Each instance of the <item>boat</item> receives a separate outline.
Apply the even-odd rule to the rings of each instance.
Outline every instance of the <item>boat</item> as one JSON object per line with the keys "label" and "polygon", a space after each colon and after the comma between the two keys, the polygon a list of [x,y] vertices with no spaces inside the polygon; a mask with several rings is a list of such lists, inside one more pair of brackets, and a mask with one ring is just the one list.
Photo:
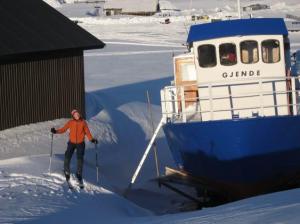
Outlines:
{"label": "boat", "polygon": [[190,29],[187,40],[188,52],[181,55],[174,56],[174,79],[170,86],[165,86],[161,91],[162,125],[167,141],[178,171],[203,182],[208,189],[213,189],[231,201],[266,193],[288,189],[299,186],[300,164],[300,145],[299,78],[291,75],[290,43],[286,26],[282,18],[252,18],[250,19],[240,19],[193,25]]}

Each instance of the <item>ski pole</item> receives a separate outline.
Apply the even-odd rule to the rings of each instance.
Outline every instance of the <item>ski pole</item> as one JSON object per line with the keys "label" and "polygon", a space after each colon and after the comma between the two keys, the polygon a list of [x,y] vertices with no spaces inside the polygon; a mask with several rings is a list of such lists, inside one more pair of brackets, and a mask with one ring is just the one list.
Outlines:
{"label": "ski pole", "polygon": [[51,136],[51,140],[50,155],[49,167],[48,171],[49,169],[49,174],[51,174],[52,159],[53,151],[53,136],[54,136],[52,132]]}
{"label": "ski pole", "polygon": [[95,144],[95,149],[96,153],[95,157],[96,155],[96,175],[97,183],[99,183],[99,172],[98,157],[97,144]]}

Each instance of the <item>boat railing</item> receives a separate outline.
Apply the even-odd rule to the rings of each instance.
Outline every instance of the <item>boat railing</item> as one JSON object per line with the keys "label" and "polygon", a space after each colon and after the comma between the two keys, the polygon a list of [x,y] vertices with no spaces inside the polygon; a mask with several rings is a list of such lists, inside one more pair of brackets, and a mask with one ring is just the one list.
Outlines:
{"label": "boat railing", "polygon": [[298,115],[300,110],[299,91],[300,93],[299,77],[271,77],[265,78],[262,77],[258,78],[253,78],[245,80],[242,79],[238,80],[222,81],[210,83],[205,83],[190,85],[168,86],[161,90],[161,102],[163,118],[168,122],[186,122],[203,120],[204,121],[227,119],[234,119],[254,117],[293,115]]}

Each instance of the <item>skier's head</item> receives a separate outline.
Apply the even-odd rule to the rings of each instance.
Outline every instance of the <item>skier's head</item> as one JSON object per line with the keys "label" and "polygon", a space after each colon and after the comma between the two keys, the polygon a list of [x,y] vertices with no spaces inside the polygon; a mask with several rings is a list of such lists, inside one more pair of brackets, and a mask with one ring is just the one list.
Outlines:
{"label": "skier's head", "polygon": [[79,114],[78,110],[74,109],[74,111],[73,109],[71,113],[72,117],[76,120],[79,120],[81,117],[80,112]]}

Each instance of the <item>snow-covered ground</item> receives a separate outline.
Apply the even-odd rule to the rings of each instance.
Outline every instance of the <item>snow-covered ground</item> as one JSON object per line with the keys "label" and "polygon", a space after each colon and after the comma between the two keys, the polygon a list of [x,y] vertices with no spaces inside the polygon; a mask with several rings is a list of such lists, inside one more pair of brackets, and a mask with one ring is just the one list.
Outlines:
{"label": "snow-covered ground", "polygon": [[[155,125],[160,121],[160,99],[159,92],[162,87],[170,83],[173,71],[172,56],[187,51],[184,46],[191,14],[207,14],[213,17],[223,17],[236,14],[236,0],[187,1],[183,0],[169,0],[173,5],[183,11],[179,16],[170,16],[171,24],[162,24],[163,18],[159,16],[149,17],[95,17],[87,16],[87,12],[94,10],[95,4],[73,4],[71,0],[67,0],[68,4],[61,4],[55,0],[45,0],[72,19],[79,21],[81,26],[108,44],[105,49],[85,52],[86,100],[87,119],[92,132],[100,141],[97,152],[92,144],[87,144],[84,173],[86,189],[82,191],[69,192],[61,172],[67,135],[54,135],[52,173],[48,175],[50,144],[50,128],[62,126],[67,120],[63,119],[19,127],[0,132],[0,223],[15,223],[19,222],[34,223],[61,223],[65,222],[78,223],[236,223],[298,223],[300,219],[298,199],[300,195],[300,189],[252,198],[213,208],[207,208],[199,211],[168,215],[185,200],[164,189],[159,189],[152,180],[156,174],[152,153],[148,158],[137,183],[126,199],[122,196],[151,136],[152,129],[146,102],[146,90],[150,93]],[[300,5],[298,0],[273,1],[265,0],[258,2],[270,4],[272,9],[255,12],[255,16],[282,16],[286,13],[299,15]],[[163,133],[160,133],[158,140],[160,171],[163,172],[164,166],[174,166]],[[300,48],[300,33],[290,33],[293,51]],[[98,151],[100,158],[100,183],[96,183],[95,155]],[[243,5],[252,4],[253,0],[242,1]],[[76,157],[72,162],[72,170],[76,168]]]}
{"label": "snow-covered ground", "polygon": [[101,187],[102,183],[106,179],[101,178],[101,184],[96,183],[95,171],[91,163],[86,166],[86,171],[85,190],[80,190],[70,191],[64,182],[64,178],[59,171],[62,165],[62,156],[57,154],[53,160],[52,175],[48,174],[48,156],[36,156],[11,159],[1,161],[0,180],[0,223],[76,223],[150,223],[154,224],[167,223],[223,223],[229,224],[252,223],[276,223],[294,224],[299,223],[300,219],[299,211],[300,207],[299,199],[300,195],[300,190],[298,189],[261,196],[244,200],[213,208],[209,208],[198,211],[175,214],[169,214],[158,216],[136,205],[122,197]]}
{"label": "snow-covered ground", "polygon": [[[96,223],[98,219],[103,223],[118,223],[122,222],[131,223],[131,220],[139,216],[147,217],[152,213],[140,208],[121,197],[103,188],[95,182],[95,175],[92,177],[95,172],[91,165],[87,164],[86,169],[87,174],[85,184],[85,190],[79,190],[77,187],[74,192],[68,189],[65,179],[60,171],[62,164],[62,156],[58,155],[54,157],[52,165],[52,173],[48,174],[49,157],[41,155],[28,157],[10,159],[1,161],[0,180],[0,223],[14,223],[18,222],[31,223],[62,223],[66,222],[75,223]],[[75,181],[71,182],[76,185]]]}

